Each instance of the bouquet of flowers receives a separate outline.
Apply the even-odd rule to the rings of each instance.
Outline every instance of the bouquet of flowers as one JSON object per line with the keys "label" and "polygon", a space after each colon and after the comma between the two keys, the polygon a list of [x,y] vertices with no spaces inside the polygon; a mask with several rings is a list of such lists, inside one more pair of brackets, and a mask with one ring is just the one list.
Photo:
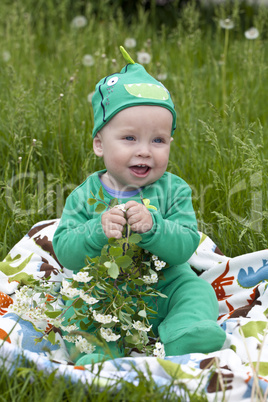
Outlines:
{"label": "bouquet of flowers", "polygon": [[[51,282],[49,278],[43,278],[16,291],[16,301],[11,308],[17,313],[22,313],[23,318],[33,319],[39,321],[45,320],[47,323],[40,338],[36,339],[37,343],[44,337],[53,344],[55,340],[55,328],[65,331],[64,339],[75,344],[76,348],[81,352],[90,353],[94,352],[96,345],[106,345],[115,340],[119,347],[127,357],[133,350],[139,352],[164,358],[164,348],[155,336],[150,323],[157,314],[156,310],[149,301],[156,297],[167,297],[152,286],[164,277],[162,269],[167,267],[166,263],[137,245],[141,240],[141,235],[131,232],[127,224],[121,239],[110,238],[101,251],[101,255],[94,258],[87,258],[87,265],[77,273],[72,274],[72,278],[62,280],[60,290],[55,289],[55,283]],[[97,212],[102,212],[107,206],[104,201],[102,192],[100,190],[98,199],[94,196],[87,201],[92,204],[98,201]],[[108,206],[124,209],[124,204],[117,205],[118,199],[114,199],[113,205]],[[65,314],[71,308],[72,314],[66,318]]]}

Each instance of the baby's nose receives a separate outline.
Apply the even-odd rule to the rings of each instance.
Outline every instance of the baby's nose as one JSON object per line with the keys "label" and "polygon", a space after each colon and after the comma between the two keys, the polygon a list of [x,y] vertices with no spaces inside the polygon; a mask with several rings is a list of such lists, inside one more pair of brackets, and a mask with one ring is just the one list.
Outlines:
{"label": "baby's nose", "polygon": [[151,155],[151,151],[150,146],[146,145],[142,145],[144,146],[140,146],[137,151],[137,155],[143,157],[150,157]]}

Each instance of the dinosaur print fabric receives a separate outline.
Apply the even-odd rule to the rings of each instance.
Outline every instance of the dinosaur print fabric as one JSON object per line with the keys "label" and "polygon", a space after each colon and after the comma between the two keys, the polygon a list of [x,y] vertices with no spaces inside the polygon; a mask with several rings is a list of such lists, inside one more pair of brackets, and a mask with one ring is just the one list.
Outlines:
{"label": "dinosaur print fabric", "polygon": [[138,370],[147,373],[148,366],[156,384],[160,387],[168,384],[175,378],[174,390],[180,397],[182,390],[176,386],[176,381],[183,382],[194,392],[198,386],[200,393],[205,391],[209,401],[222,400],[250,401],[252,395],[254,376],[263,395],[268,395],[268,319],[268,250],[263,250],[231,258],[223,255],[214,242],[204,234],[200,233],[201,238],[199,246],[189,261],[190,265],[200,273],[201,277],[213,286],[219,303],[219,312],[218,322],[226,332],[227,338],[221,350],[209,354],[195,353],[179,356],[166,357],[162,359],[138,355],[103,362],[101,370],[98,366],[75,367],[71,362],[60,333],[55,334],[59,344],[53,345],[48,342],[35,344],[34,340],[40,333],[40,329],[46,328],[47,323],[30,321],[19,317],[8,309],[15,297],[15,290],[32,278],[37,278],[50,276],[60,284],[61,279],[71,277],[72,273],[60,265],[55,256],[52,245],[52,237],[60,221],[56,220],[39,222],[17,243],[0,264],[0,355],[1,363],[9,367],[25,364],[26,360],[35,362],[38,369],[65,375],[76,381],[96,382],[97,373],[100,386],[117,382],[120,378],[138,385]]}

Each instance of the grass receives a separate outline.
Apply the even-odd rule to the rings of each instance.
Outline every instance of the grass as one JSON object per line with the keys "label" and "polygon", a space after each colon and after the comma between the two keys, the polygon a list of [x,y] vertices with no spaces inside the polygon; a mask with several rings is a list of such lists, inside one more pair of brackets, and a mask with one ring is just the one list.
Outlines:
{"label": "grass", "polygon": [[[119,49],[127,37],[136,38],[137,46],[128,50],[135,61],[137,51],[144,50],[152,56],[151,62],[144,67],[153,75],[168,74],[164,84],[170,91],[178,113],[177,128],[172,146],[168,170],[184,178],[192,187],[193,199],[200,230],[209,235],[226,255],[233,256],[267,248],[268,224],[267,202],[268,198],[268,176],[267,65],[268,44],[267,40],[268,8],[253,8],[249,14],[237,4],[216,6],[207,17],[191,2],[181,9],[175,25],[157,24],[157,16],[140,7],[130,23],[126,24],[124,15],[117,2],[109,6],[107,1],[89,2],[15,0],[2,0],[0,7],[0,89],[0,258],[4,258],[13,245],[38,221],[60,217],[66,196],[91,173],[103,167],[102,162],[92,152],[92,139],[93,115],[88,97],[101,77],[120,70],[125,65]],[[82,13],[89,20],[85,27],[77,29],[71,27],[72,18]],[[220,17],[234,19],[235,28],[227,33],[218,24]],[[260,35],[256,40],[248,41],[243,32],[251,26],[258,28]],[[85,53],[94,56],[94,65],[86,67],[82,62]],[[24,372],[9,383],[10,390],[19,386],[20,378],[29,374]],[[67,393],[67,386],[63,400],[69,400]]]}
{"label": "grass", "polygon": [[167,386],[158,387],[153,380],[148,371],[148,376],[136,369],[138,385],[123,380],[117,381],[113,384],[104,386],[96,381],[90,384],[79,381],[72,383],[71,379],[56,375],[56,370],[49,374],[37,369],[33,363],[27,363],[26,361],[19,364],[25,367],[17,367],[12,373],[7,369],[1,368],[0,385],[1,392],[0,401],[25,402],[33,402],[41,400],[45,402],[51,401],[52,398],[54,402],[80,402],[89,401],[96,402],[111,401],[118,402],[127,401],[131,402],[150,401],[159,402],[165,399],[171,401],[182,402],[190,399],[193,402],[202,402],[207,401],[205,394],[190,393],[184,386],[181,386],[181,391],[182,397],[174,393],[173,386],[173,381]]}

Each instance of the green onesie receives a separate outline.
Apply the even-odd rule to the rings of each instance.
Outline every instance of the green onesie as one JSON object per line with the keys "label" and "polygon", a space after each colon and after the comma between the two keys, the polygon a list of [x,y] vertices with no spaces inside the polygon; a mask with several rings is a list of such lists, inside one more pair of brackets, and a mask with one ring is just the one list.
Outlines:
{"label": "green onesie", "polygon": [[[196,249],[199,243],[199,237],[195,215],[192,205],[190,188],[187,183],[177,176],[166,172],[159,180],[143,188],[135,195],[129,198],[122,198],[119,202],[125,203],[131,199],[141,203],[143,199],[149,199],[150,204],[157,209],[150,209],[153,220],[153,226],[150,231],[141,234],[142,239],[139,246],[158,256],[162,260],[167,262],[170,266],[165,271],[165,280],[161,280],[153,286],[169,297],[157,299],[158,318],[152,321],[154,333],[158,334],[165,348],[166,355],[179,355],[196,352],[206,353],[220,349],[225,341],[226,335],[216,321],[218,317],[218,303],[213,288],[205,281],[194,273],[187,262]],[[84,267],[86,255],[92,257],[99,255],[102,248],[108,241],[101,224],[101,215],[94,211],[96,205],[89,205],[87,201],[91,194],[97,195],[101,185],[100,177],[106,170],[93,173],[85,182],[75,189],[68,198],[58,227],[53,238],[53,246],[57,257],[62,265],[74,271],[78,271]],[[108,204],[112,201],[113,197],[103,188],[104,200]],[[91,355],[79,359],[76,363],[81,364],[91,363]],[[116,347],[114,343],[114,356],[120,356],[120,351],[116,352]],[[97,357],[92,355],[93,360]]]}

